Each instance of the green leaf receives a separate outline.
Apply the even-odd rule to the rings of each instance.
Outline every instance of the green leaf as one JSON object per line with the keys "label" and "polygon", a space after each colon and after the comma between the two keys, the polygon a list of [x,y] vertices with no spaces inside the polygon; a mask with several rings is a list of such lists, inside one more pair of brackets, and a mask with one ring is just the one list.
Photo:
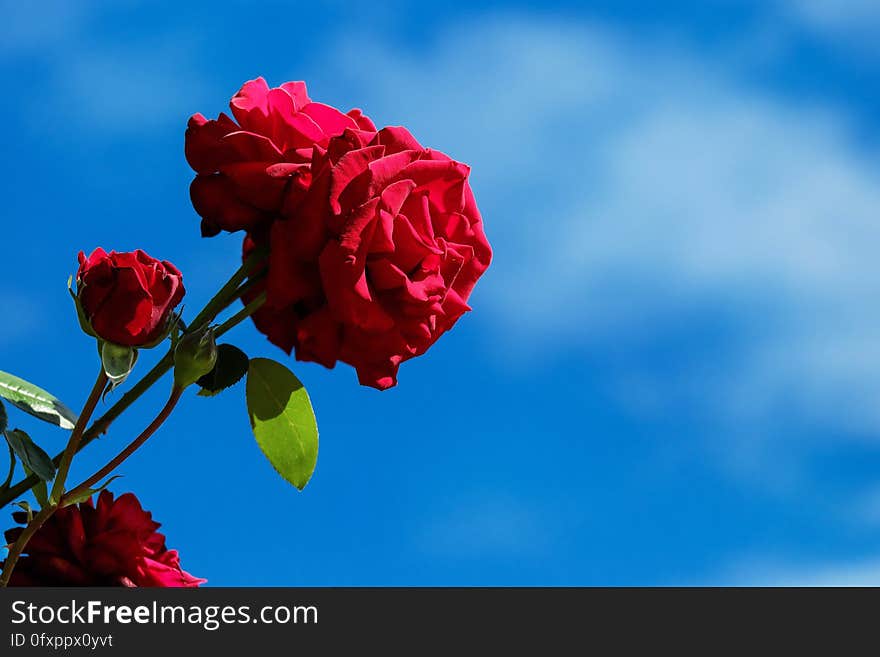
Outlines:
{"label": "green leaf", "polygon": [[315,468],[318,450],[318,429],[314,413],[307,392],[297,377],[283,365],[269,359],[257,358],[250,361],[246,389],[247,405],[253,432],[259,446],[272,465],[283,478],[301,490],[306,486]]}
{"label": "green leaf", "polygon": [[8,426],[8,417],[4,405],[0,401],[0,433],[5,432]]}
{"label": "green leaf", "polygon": [[[41,507],[45,507],[48,503],[48,490],[46,482],[41,479],[38,483],[33,486],[31,490]],[[34,474],[28,467],[23,465],[23,468],[27,476]]]}
{"label": "green leaf", "polygon": [[55,474],[55,466],[48,454],[32,441],[28,434],[21,430],[17,429],[5,433],[8,442],[24,466],[35,474],[43,481],[51,480]]}
{"label": "green leaf", "polygon": [[[15,472],[15,467],[17,463],[17,457],[12,447],[7,440],[8,455],[10,460],[7,473],[7,476],[4,482],[0,487],[0,491],[5,491],[9,489]],[[5,439],[5,432],[4,437]]]}
{"label": "green leaf", "polygon": [[94,331],[81,304],[79,297],[72,289],[73,277],[72,274],[68,280],[68,291],[75,305],[81,329],[87,334],[96,338],[98,337]]}
{"label": "green leaf", "polygon": [[0,371],[0,397],[4,398],[20,409],[36,417],[66,429],[73,429],[77,419],[77,415],[55,397],[46,391],[26,381],[8,373]]}
{"label": "green leaf", "polygon": [[89,489],[69,499],[65,499],[63,506],[65,507],[80,503],[85,501],[95,494],[99,493],[107,487],[114,480],[122,476],[123,475],[114,475],[106,480],[105,482],[98,487],[93,489]]}
{"label": "green leaf", "polygon": [[201,388],[198,394],[204,397],[211,397],[239,382],[249,370],[248,356],[235,346],[228,344],[221,344],[217,346],[218,351],[217,360],[213,370],[199,379],[197,383]]}
{"label": "green leaf", "polygon": [[33,513],[32,509],[30,505],[27,501],[23,500],[14,503],[14,505],[22,509],[27,515],[27,525],[33,520]]}

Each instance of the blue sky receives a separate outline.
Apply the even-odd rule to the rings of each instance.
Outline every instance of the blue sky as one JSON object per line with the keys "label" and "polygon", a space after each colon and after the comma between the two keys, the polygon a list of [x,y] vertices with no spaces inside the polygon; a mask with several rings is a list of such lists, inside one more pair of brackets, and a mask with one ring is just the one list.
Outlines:
{"label": "blue sky", "polygon": [[[123,469],[114,489],[135,491],[160,522],[187,569],[217,585],[390,585],[880,583],[880,259],[880,49],[872,38],[880,27],[880,8],[867,0],[777,0],[770,2],[522,2],[492,3],[80,2],[21,3],[1,0],[0,66],[8,98],[0,107],[6,140],[0,178],[3,205],[0,366],[50,388],[74,407],[82,403],[96,368],[93,344],[79,333],[65,288],[79,249],[143,249],[182,268],[193,311],[236,266],[239,236],[202,240],[187,196],[191,173],[183,157],[183,130],[190,113],[217,114],[244,80],[263,74],[271,83],[306,79],[312,98],[344,108],[360,106],[379,124],[405,124],[421,141],[473,166],[472,181],[497,258],[472,297],[472,311],[424,357],[403,365],[398,388],[382,393],[358,386],[351,368],[289,363],[309,388],[322,432],[318,469],[302,494],[278,479],[251,438],[240,387],[208,401],[189,394],[172,420]],[[104,462],[164,400],[159,389],[83,456],[80,475]],[[285,357],[245,324],[231,338],[252,356]],[[52,453],[63,445],[64,433],[15,416]]]}

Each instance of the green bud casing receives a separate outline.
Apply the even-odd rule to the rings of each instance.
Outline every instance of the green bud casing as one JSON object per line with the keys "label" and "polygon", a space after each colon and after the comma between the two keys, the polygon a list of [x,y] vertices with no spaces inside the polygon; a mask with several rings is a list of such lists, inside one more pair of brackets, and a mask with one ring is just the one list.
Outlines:
{"label": "green bud casing", "polygon": [[99,341],[99,346],[102,363],[105,372],[110,382],[110,389],[114,389],[123,383],[127,378],[133,369],[137,360],[138,353],[136,348]]}
{"label": "green bud casing", "polygon": [[202,377],[212,371],[217,361],[218,353],[213,327],[208,327],[184,336],[179,340],[174,352],[174,377],[176,386],[184,388],[196,382]]}

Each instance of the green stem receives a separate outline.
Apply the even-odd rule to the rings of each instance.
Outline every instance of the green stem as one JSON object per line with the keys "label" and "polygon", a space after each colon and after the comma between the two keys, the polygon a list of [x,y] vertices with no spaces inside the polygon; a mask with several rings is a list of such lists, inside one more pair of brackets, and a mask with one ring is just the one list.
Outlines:
{"label": "green stem", "polygon": [[237,300],[241,298],[258,285],[264,284],[264,280],[266,276],[266,272],[262,271],[248,278],[235,292],[233,296],[230,300],[231,301]]}
{"label": "green stem", "polygon": [[54,504],[48,504],[34,517],[10,548],[5,560],[2,575],[0,575],[0,588],[7,587],[14,568],[26,545],[30,539],[51,516],[57,508]]}
{"label": "green stem", "polygon": [[49,499],[51,503],[58,502],[64,491],[64,487],[74,454],[78,451],[84,433],[89,420],[95,409],[108,382],[108,377],[102,368],[84,407],[73,429],[67,445],[61,457],[55,479]]}
{"label": "green stem", "polygon": [[212,320],[240,295],[239,286],[254,273],[265,265],[267,251],[263,249],[258,249],[247,258],[239,269],[208,303],[189,325],[189,330],[197,330]]}
{"label": "green stem", "polygon": [[261,294],[245,306],[244,308],[224,322],[215,329],[215,338],[218,338],[249,317],[261,307],[266,302],[266,292],[262,292]]}
{"label": "green stem", "polygon": [[10,463],[8,474],[4,484],[0,486],[0,490],[5,490],[9,489],[11,483],[14,475],[15,470],[16,460],[15,453],[11,445],[7,442],[7,446],[9,451]]}

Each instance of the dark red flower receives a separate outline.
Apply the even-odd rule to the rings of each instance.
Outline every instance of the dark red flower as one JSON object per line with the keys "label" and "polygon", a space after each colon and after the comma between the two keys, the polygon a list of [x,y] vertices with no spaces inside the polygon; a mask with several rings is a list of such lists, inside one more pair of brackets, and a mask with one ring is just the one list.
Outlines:
{"label": "dark red flower", "polygon": [[245,255],[256,245],[268,244],[270,250],[266,305],[254,315],[255,324],[272,342],[300,359],[331,367],[339,360],[355,366],[362,384],[384,389],[395,385],[399,363],[423,353],[469,309],[467,302],[477,280],[488,267],[492,255],[469,182],[469,168],[440,152],[422,147],[405,128],[386,128],[378,132],[352,128],[313,151],[310,187],[271,226],[252,231],[245,243]]}
{"label": "dark red flower", "polygon": [[341,134],[346,128],[376,130],[371,120],[355,109],[345,114],[330,106],[310,101],[304,82],[289,82],[271,90],[262,76],[244,84],[229,104],[235,120],[224,114],[212,121],[197,113],[190,118],[185,140],[186,159],[197,174],[191,185],[191,197],[195,209],[202,217],[202,234],[209,237],[221,231],[253,230],[278,218],[289,216],[289,210],[311,183],[310,163],[313,146],[326,147],[331,137]]}
{"label": "dark red flower", "polygon": [[[197,578],[182,570],[177,551],[166,549],[164,535],[155,532],[161,525],[153,521],[150,513],[143,510],[137,498],[130,492],[115,499],[109,491],[102,491],[95,507],[91,500],[57,510],[29,541],[12,574],[10,586],[114,586],[137,587],[197,587],[207,580]],[[5,531],[6,542],[13,543],[23,531],[22,526]],[[17,512],[12,515],[15,521],[23,524],[26,520],[25,512]]]}
{"label": "dark red flower", "polygon": [[185,294],[182,275],[176,267],[167,261],[158,261],[140,250],[128,253],[106,252],[99,247],[87,258],[81,251],[79,255],[80,266],[77,276],[77,296],[85,318],[96,335],[107,342],[134,347],[149,345],[162,338],[167,331],[170,316]]}

